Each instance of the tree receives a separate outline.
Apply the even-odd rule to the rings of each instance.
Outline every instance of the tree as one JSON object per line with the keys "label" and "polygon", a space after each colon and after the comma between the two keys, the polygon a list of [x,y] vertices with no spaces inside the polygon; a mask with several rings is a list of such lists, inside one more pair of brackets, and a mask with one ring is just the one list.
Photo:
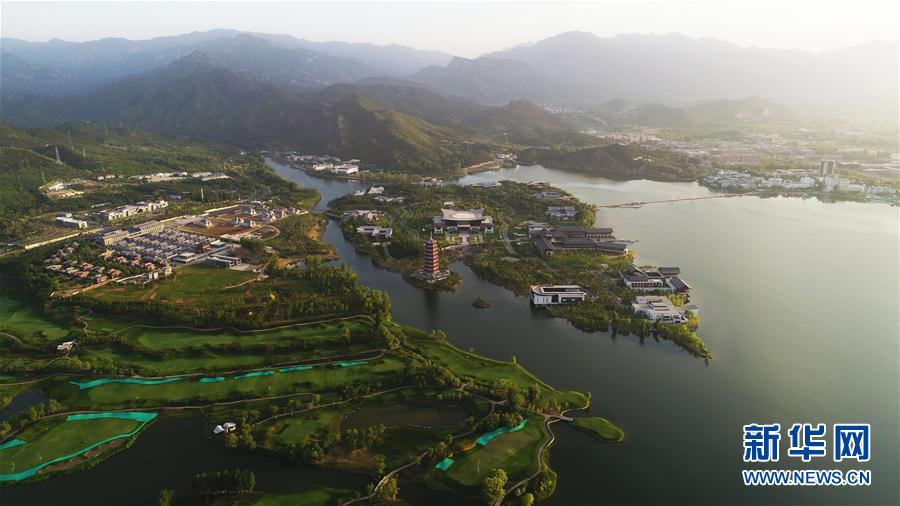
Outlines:
{"label": "tree", "polygon": [[173,490],[169,489],[162,489],[159,494],[158,503],[159,506],[172,506],[174,503],[174,498],[175,494]]}
{"label": "tree", "polygon": [[534,502],[534,495],[529,492],[526,492],[520,497],[519,502],[521,506],[531,506]]}
{"label": "tree", "polygon": [[242,238],[240,241],[240,245],[246,249],[254,253],[259,253],[263,251],[264,245],[262,241],[257,239],[247,238]]}
{"label": "tree", "polygon": [[379,454],[374,456],[374,461],[375,471],[378,476],[382,476],[386,468],[386,463],[384,455]]}
{"label": "tree", "polygon": [[497,503],[505,494],[505,489],[508,479],[506,472],[500,468],[496,468],[488,475],[483,479],[482,486],[482,496],[486,504],[493,505]]}
{"label": "tree", "polygon": [[378,490],[376,497],[381,500],[391,502],[397,499],[399,492],[398,482],[396,476],[392,476],[386,480]]}

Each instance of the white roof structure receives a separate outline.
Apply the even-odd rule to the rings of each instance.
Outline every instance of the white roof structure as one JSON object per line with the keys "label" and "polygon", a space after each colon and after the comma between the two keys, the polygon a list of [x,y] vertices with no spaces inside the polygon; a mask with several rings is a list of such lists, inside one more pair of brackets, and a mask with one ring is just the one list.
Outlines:
{"label": "white roof structure", "polygon": [[460,221],[464,221],[482,219],[483,217],[483,212],[481,209],[467,210],[457,210],[445,208],[441,209],[443,220]]}

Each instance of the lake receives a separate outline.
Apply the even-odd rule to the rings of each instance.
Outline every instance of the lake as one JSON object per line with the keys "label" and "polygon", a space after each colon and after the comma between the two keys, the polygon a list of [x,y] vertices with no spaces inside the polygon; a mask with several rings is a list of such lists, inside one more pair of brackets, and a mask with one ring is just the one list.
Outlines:
{"label": "lake", "polygon": [[[347,243],[335,223],[329,226],[324,239],[335,245],[342,260],[359,273],[361,283],[389,292],[396,320],[422,328],[444,330],[455,345],[501,360],[515,356],[522,365],[557,387],[593,392],[592,415],[608,417],[626,430],[626,443],[605,446],[570,428],[554,425],[559,437],[551,452],[551,465],[559,474],[559,486],[548,504],[569,505],[601,502],[638,504],[759,503],[900,503],[899,445],[900,389],[898,208],[852,202],[824,203],[815,199],[739,197],[599,210],[596,223],[614,228],[618,237],[636,240],[637,262],[680,266],[701,316],[700,334],[715,356],[708,364],[665,342],[579,331],[564,321],[531,310],[527,300],[480,279],[462,263],[452,267],[464,277],[458,293],[426,292],[406,284],[399,275],[379,269]],[[819,458],[801,468],[872,469],[873,483],[871,487],[802,487],[780,488],[744,487],[740,469],[799,467],[786,457],[777,466],[745,465],[742,461],[742,425],[754,422],[783,424],[782,456],[787,448],[786,425],[808,422],[829,424],[844,422],[871,422],[874,444],[871,462],[854,465]],[[461,184],[509,179],[519,181],[546,180],[588,202],[600,205],[715,195],[697,183],[619,182],[535,166],[480,173],[462,178]],[[314,178],[296,169],[270,162],[281,177],[320,189],[328,198],[359,188],[361,184]],[[480,295],[492,304],[482,311],[470,305]]]}

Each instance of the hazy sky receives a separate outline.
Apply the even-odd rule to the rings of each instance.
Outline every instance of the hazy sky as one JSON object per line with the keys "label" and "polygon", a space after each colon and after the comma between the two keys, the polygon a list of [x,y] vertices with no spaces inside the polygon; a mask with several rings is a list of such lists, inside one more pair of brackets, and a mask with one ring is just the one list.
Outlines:
{"label": "hazy sky", "polygon": [[620,33],[682,33],[692,36],[725,39],[740,45],[818,51],[836,49],[872,40],[897,40],[899,8],[897,0],[655,0],[621,0],[587,3],[515,3],[511,2],[403,3],[198,2],[172,3],[155,2],[115,3],[74,2],[0,2],[0,33],[4,36],[44,42],[52,38],[81,41],[110,37],[138,39],[218,28],[287,34],[306,39],[403,44],[422,49],[437,49],[468,57],[547,37],[564,31],[581,30],[608,37]]}

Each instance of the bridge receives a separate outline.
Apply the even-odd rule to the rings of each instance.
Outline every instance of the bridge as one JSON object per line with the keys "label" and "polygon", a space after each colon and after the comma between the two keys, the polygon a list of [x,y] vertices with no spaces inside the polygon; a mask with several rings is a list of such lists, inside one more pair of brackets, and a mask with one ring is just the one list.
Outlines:
{"label": "bridge", "polygon": [[602,205],[596,207],[605,208],[638,208],[644,205],[666,203],[671,203],[687,201],[692,201],[713,199],[739,197],[758,194],[756,192],[750,192],[746,193],[734,193],[700,197],[694,197],[676,198],[663,200],[649,201],[637,201],[620,204]]}

